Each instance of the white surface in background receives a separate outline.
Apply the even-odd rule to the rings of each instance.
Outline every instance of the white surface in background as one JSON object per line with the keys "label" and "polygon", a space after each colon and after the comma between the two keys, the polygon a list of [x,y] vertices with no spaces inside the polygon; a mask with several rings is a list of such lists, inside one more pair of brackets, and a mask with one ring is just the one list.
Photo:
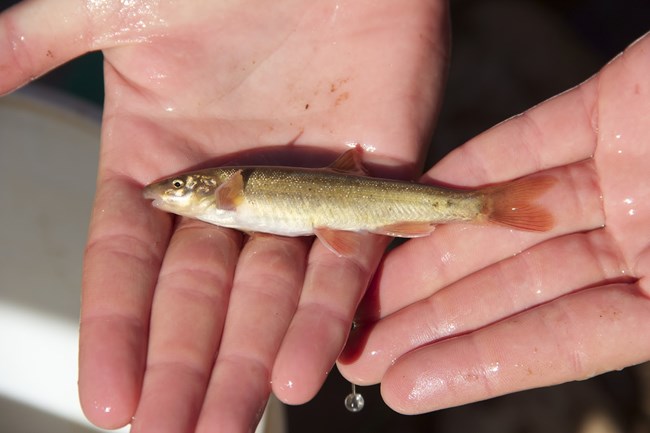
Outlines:
{"label": "white surface in background", "polygon": [[[2,374],[0,381],[0,393],[7,397],[25,405],[36,408],[72,422],[77,425],[66,425],[66,432],[76,431],[84,432],[93,430],[81,412],[77,398],[77,334],[78,328],[75,323],[20,306],[7,303],[0,303],[0,347],[10,349],[0,360],[0,370]],[[6,414],[0,422],[5,428],[12,424],[11,431],[31,421],[22,419],[14,420],[6,418],[12,414]],[[129,431],[125,428],[117,431]]]}
{"label": "white surface in background", "polygon": [[94,192],[99,140],[98,110],[86,107],[87,115],[81,115],[69,109],[59,108],[64,99],[57,98],[57,105],[28,95],[33,89],[0,99],[0,348],[0,393],[3,398],[0,408],[0,431],[22,431],[56,433],[87,432],[98,431],[87,422],[80,409],[77,393],[78,318],[82,254]]}
{"label": "white surface in background", "polygon": [[[44,101],[42,92],[29,96],[35,92],[29,88],[24,92],[0,98],[0,393],[0,431],[16,433],[86,433],[96,431],[85,419],[79,405],[77,391],[78,316],[82,257],[94,192],[100,132],[97,109],[83,108],[92,115],[80,115],[78,101],[71,103],[60,97],[55,98],[55,103]],[[276,400],[271,400],[268,433],[284,431],[283,411]],[[266,423],[262,421],[256,432],[261,433]]]}

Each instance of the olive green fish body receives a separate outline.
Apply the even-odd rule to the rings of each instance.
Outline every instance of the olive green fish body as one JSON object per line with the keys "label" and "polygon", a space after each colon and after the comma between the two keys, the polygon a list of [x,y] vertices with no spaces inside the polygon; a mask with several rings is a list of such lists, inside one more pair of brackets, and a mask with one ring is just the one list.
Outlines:
{"label": "olive green fish body", "polygon": [[224,225],[230,224],[223,219],[231,219],[233,227],[249,231],[260,231],[291,236],[313,234],[315,228],[324,227],[337,230],[354,231],[367,231],[385,234],[385,228],[400,223],[418,223],[435,224],[453,221],[471,221],[479,218],[484,201],[482,195],[474,192],[454,191],[427,185],[344,174],[331,170],[256,167],[223,169],[218,173],[211,169],[212,176],[222,179],[240,171],[244,180],[242,195],[242,200],[229,215],[216,211],[218,205],[211,207],[202,215],[194,215],[197,219]]}
{"label": "olive green fish body", "polygon": [[368,232],[401,237],[415,237],[429,235],[436,224],[454,222],[494,222],[520,229],[538,231],[549,230],[553,225],[553,217],[544,208],[532,202],[552,185],[556,179],[548,176],[525,178],[505,184],[477,190],[457,190],[422,184],[363,176],[364,171],[359,161],[360,149],[356,148],[344,153],[331,167],[320,169],[281,167],[221,167],[177,175],[149,185],[144,190],[144,197],[154,200],[153,205],[165,211],[223,226],[250,232],[261,232],[289,236],[316,235],[333,251],[343,255],[351,249],[346,241],[356,233]]}

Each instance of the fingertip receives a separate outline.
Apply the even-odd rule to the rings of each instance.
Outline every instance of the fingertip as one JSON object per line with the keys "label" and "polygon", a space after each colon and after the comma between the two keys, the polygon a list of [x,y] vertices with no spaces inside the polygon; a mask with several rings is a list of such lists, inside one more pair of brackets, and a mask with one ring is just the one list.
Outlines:
{"label": "fingertip", "polygon": [[82,393],[81,404],[82,410],[87,419],[94,425],[101,428],[111,430],[123,427],[130,423],[134,412],[131,407],[126,407],[123,403],[124,399],[119,396],[111,396],[107,395],[99,396],[89,396],[89,398],[84,398]]}
{"label": "fingertip", "polygon": [[[324,354],[332,351],[322,345],[319,351],[309,345],[291,344],[291,340],[300,338],[290,334],[278,354],[272,372],[272,386],[273,392],[280,401],[286,404],[293,405],[303,404],[315,397],[325,381],[334,364],[335,354]],[[315,338],[311,341],[321,341]]]}
{"label": "fingertip", "polygon": [[84,18],[83,10],[76,1],[59,1],[55,3],[39,0],[21,2],[2,12],[0,16],[0,94],[7,93],[31,81],[52,69],[88,51],[87,22]]}
{"label": "fingertip", "polygon": [[406,415],[416,415],[433,411],[451,406],[448,400],[450,395],[454,395],[454,389],[449,387],[446,378],[436,373],[435,369],[413,366],[408,363],[404,364],[397,363],[396,365],[388,369],[381,382],[381,395],[385,403],[396,412]]}
{"label": "fingertip", "polygon": [[417,324],[400,322],[399,318],[395,320],[387,318],[379,322],[359,325],[351,332],[345,347],[337,362],[342,375],[351,382],[360,385],[373,385],[380,382],[389,367],[394,364],[399,357],[413,348],[411,335],[417,330]]}
{"label": "fingertip", "polygon": [[367,364],[363,363],[348,364],[344,364],[340,362],[337,362],[337,367],[341,375],[345,379],[351,383],[362,386],[372,386],[380,383],[382,377],[378,374],[366,374],[366,368]]}
{"label": "fingertip", "polygon": [[281,368],[274,367],[272,375],[272,389],[274,394],[282,403],[290,405],[298,405],[306,403],[315,397],[330,371],[323,371],[321,375],[315,374],[311,374],[294,363],[286,363],[280,359]]}
{"label": "fingertip", "polygon": [[399,397],[395,392],[394,388],[390,385],[386,384],[383,381],[380,386],[380,393],[385,404],[394,411],[400,414],[405,415],[412,415],[417,414],[409,405],[405,403],[404,399]]}
{"label": "fingertip", "polygon": [[432,411],[435,407],[429,407],[428,402],[435,400],[435,394],[439,392],[444,385],[443,381],[434,377],[426,372],[420,372],[414,377],[409,369],[398,364],[388,369],[382,380],[380,390],[384,402],[392,409],[399,413],[407,415],[420,414],[425,412]]}
{"label": "fingertip", "polygon": [[117,375],[107,374],[100,378],[96,378],[93,380],[83,379],[80,371],[79,388],[79,395],[82,410],[87,419],[96,426],[106,429],[116,429],[124,426],[130,423],[135,412],[137,401],[133,388],[127,385],[122,387],[118,385],[121,381]]}
{"label": "fingertip", "polygon": [[141,387],[145,354],[144,349],[137,344],[138,337],[116,341],[113,334],[119,332],[119,324],[102,323],[83,323],[80,330],[79,371],[78,385],[80,402],[84,414],[94,425],[107,429],[113,429],[125,426],[130,423],[137,407]]}
{"label": "fingertip", "polygon": [[273,391],[282,402],[289,404],[302,404],[312,399],[320,389],[334,365],[348,334],[349,325],[333,316],[331,312],[318,306],[303,306],[295,315],[291,326],[287,332],[275,360],[272,373]]}
{"label": "fingertip", "polygon": [[362,386],[370,386],[380,383],[385,368],[376,368],[371,359],[363,359],[350,364],[337,361],[337,367],[342,376],[351,383]]}
{"label": "fingertip", "polygon": [[444,355],[425,348],[402,357],[387,370],[381,382],[381,395],[387,405],[397,412],[407,415],[415,415],[449,407],[465,402],[465,403],[478,400],[466,394],[467,386],[472,387],[480,382],[480,377],[476,373],[459,372],[448,363],[444,361]]}

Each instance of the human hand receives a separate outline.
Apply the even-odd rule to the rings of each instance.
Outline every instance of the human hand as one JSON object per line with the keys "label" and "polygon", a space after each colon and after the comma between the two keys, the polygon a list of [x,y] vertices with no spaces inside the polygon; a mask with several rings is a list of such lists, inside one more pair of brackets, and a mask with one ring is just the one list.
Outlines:
{"label": "human hand", "polygon": [[353,332],[338,365],[344,376],[357,384],[381,383],[382,396],[389,406],[402,413],[422,413],[526,389],[582,379],[650,359],[650,340],[646,331],[650,324],[650,124],[650,89],[646,72],[650,69],[650,35],[646,35],[585,83],[487,131],[456,150],[426,174],[426,178],[467,186],[499,182],[546,170],[559,180],[539,201],[555,214],[556,227],[548,233],[526,233],[493,226],[450,225],[438,227],[430,237],[408,241],[387,255],[358,312],[360,327]]}
{"label": "human hand", "polygon": [[87,417],[97,425],[111,429],[132,421],[132,432],[248,431],[257,422],[272,387],[278,398],[289,403],[303,403],[316,393],[343,346],[356,307],[379,260],[385,241],[373,238],[353,260],[338,258],[317,242],[312,249],[306,240],[257,235],[243,245],[240,233],[193,221],[177,220],[155,210],[141,195],[142,185],[169,174],[250,151],[288,143],[304,146],[310,154],[329,150],[331,159],[357,141],[371,149],[366,159],[408,175],[417,170],[436,109],[446,53],[444,2],[415,1],[394,3],[313,1],[258,2],[90,1],[86,2],[33,0],[18,5],[0,15],[0,93],[4,93],[87,50],[104,50],[106,92],[97,191],[85,257],[80,335],[80,399]]}

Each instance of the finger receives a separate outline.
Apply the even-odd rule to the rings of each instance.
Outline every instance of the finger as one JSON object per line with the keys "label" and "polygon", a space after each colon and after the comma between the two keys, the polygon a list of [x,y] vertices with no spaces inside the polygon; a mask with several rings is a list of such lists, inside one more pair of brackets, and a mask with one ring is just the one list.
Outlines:
{"label": "finger", "polygon": [[32,80],[59,65],[90,50],[90,42],[87,36],[87,24],[81,2],[68,0],[54,2],[43,0],[33,0],[20,2],[0,15],[0,94],[10,91]]}
{"label": "finger", "polygon": [[139,398],[145,361],[151,298],[166,245],[170,226],[170,218],[153,212],[141,198],[141,186],[121,178],[105,180],[98,189],[84,260],[80,330],[79,377],[79,390],[82,407],[87,417],[96,425],[106,428],[116,428],[130,422]]}
{"label": "finger", "polygon": [[[650,48],[650,33],[647,33],[618,57],[607,65],[599,75],[599,145],[594,158],[596,165],[600,168],[599,175],[603,190],[603,199],[609,231],[619,242],[630,263],[636,263],[635,270],[636,275],[642,276],[650,274],[650,250],[647,243],[650,238],[650,194],[648,168],[650,157],[650,148],[647,144],[650,133],[650,125],[645,116],[650,110],[650,95],[643,89],[650,63],[650,59],[647,53]],[[647,281],[639,283],[647,288]]]}
{"label": "finger", "polygon": [[301,404],[311,399],[319,390],[341,351],[350,331],[354,313],[384,250],[389,238],[371,235],[367,235],[367,241],[361,246],[362,251],[350,258],[337,257],[319,242],[315,244],[310,255],[305,283],[298,308],[280,348],[273,370],[273,391],[281,401],[291,404]]}
{"label": "finger", "polygon": [[471,186],[504,181],[551,168],[562,166],[591,158],[594,154],[597,142],[597,80],[591,79],[575,88],[547,101],[486,131],[452,152],[427,173],[427,177],[454,184]]}
{"label": "finger", "polygon": [[389,406],[402,413],[420,413],[475,401],[526,389],[588,378],[601,373],[642,362],[650,357],[650,335],[641,331],[650,325],[650,300],[639,293],[635,285],[617,285],[589,290],[565,297],[477,332],[422,348],[399,359],[388,371],[382,381],[382,395]]}
{"label": "finger", "polygon": [[152,306],[150,340],[141,399],[132,426],[133,433],[145,429],[158,432],[193,432],[201,406],[218,347],[226,313],[233,276],[242,238],[239,233],[194,221],[184,220],[175,231],[168,248],[161,270]]}
{"label": "finger", "polygon": [[521,252],[542,241],[562,234],[588,230],[602,226],[604,222],[597,177],[590,162],[582,162],[546,172],[557,179],[556,184],[537,201],[554,215],[555,225],[550,232],[536,233],[513,230],[493,225],[457,225],[451,224],[439,226],[430,236],[411,240],[388,254],[381,267],[372,290],[365,298],[358,315],[360,321],[372,321],[390,314],[412,303],[428,297],[441,288],[489,265]]}
{"label": "finger", "polygon": [[426,344],[470,332],[520,312],[560,297],[575,290],[581,289],[598,282],[612,281],[629,274],[617,248],[613,247],[610,238],[602,229],[585,234],[576,234],[550,240],[523,253],[502,261],[469,276],[435,293],[430,297],[406,307],[374,324],[356,329],[349,341],[339,367],[344,376],[358,384],[371,384],[379,382],[387,369],[401,356]]}
{"label": "finger", "polygon": [[259,419],[270,393],[270,373],[276,354],[296,307],[303,282],[309,240],[302,238],[289,238],[265,235],[256,235],[244,246],[237,267],[221,344],[197,427],[197,432],[218,431],[252,431]]}
{"label": "finger", "polygon": [[149,2],[145,8],[140,1],[129,2],[97,1],[82,2],[75,0],[27,0],[19,3],[0,14],[0,95],[8,92],[34,79],[55,67],[87,52],[107,48],[115,45],[145,40],[165,26],[166,21],[159,18],[162,13],[159,2]]}

